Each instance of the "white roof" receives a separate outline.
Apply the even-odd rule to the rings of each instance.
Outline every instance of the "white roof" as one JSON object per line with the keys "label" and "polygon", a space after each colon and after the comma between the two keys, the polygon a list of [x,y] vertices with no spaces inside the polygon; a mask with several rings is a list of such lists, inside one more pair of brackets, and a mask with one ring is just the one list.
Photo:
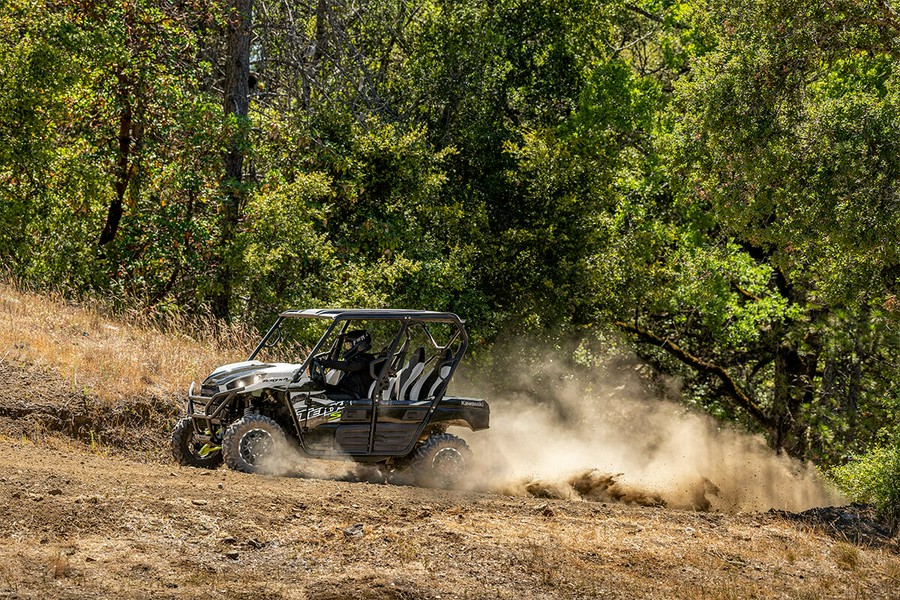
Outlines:
{"label": "white roof", "polygon": [[421,321],[465,323],[456,314],[448,312],[427,311],[423,310],[389,309],[306,309],[304,310],[288,310],[281,313],[281,317],[292,317],[317,318],[335,320],[379,320],[402,320],[407,319]]}

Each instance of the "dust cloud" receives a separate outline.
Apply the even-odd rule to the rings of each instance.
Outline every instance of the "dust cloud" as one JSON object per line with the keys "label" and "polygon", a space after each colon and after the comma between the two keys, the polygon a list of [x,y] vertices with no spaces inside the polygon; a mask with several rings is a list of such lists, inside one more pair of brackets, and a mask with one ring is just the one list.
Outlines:
{"label": "dust cloud", "polygon": [[[480,377],[465,374],[455,379],[449,394],[483,397],[491,406],[491,427],[478,433],[454,427],[450,432],[466,439],[474,453],[474,473],[463,488],[513,495],[600,502],[616,502],[694,510],[728,512],[778,510],[797,512],[811,508],[847,503],[820,475],[813,466],[772,452],[761,436],[740,432],[677,402],[677,385],[670,385],[667,394],[649,391],[645,378],[637,376],[634,362],[629,367],[594,372],[590,378],[578,377],[550,361],[540,364],[540,371],[527,373],[520,365]],[[290,440],[267,458],[262,470],[269,474],[352,481],[386,482],[385,474],[374,466],[339,460],[324,460],[305,457]],[[412,483],[400,470],[387,479],[398,484]]]}
{"label": "dust cloud", "polygon": [[623,502],[651,506],[732,512],[775,509],[798,511],[846,502],[818,474],[813,466],[773,453],[761,437],[738,432],[672,401],[650,398],[641,383],[619,376],[618,385],[586,384],[560,373],[551,382],[514,382],[510,387],[528,391],[487,398],[491,407],[491,429],[464,435],[476,455],[477,488],[508,494],[605,502]]}
{"label": "dust cloud", "polygon": [[304,454],[294,440],[288,439],[275,444],[260,458],[258,466],[259,473],[266,475],[320,479],[326,479],[338,481],[357,481],[384,482],[384,477],[375,466],[355,463],[346,458],[335,457],[335,460],[312,458]]}

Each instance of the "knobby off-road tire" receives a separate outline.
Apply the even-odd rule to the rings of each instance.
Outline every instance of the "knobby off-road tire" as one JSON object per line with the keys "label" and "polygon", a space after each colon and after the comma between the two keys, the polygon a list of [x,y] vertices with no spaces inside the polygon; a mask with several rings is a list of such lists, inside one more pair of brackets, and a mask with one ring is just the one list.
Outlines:
{"label": "knobby off-road tire", "polygon": [[283,455],[288,445],[284,431],[273,419],[259,414],[248,414],[230,425],[223,436],[222,450],[225,462],[230,469],[250,473],[268,473],[276,469],[272,461]]}
{"label": "knobby off-road tire", "polygon": [[213,469],[221,465],[223,461],[222,451],[218,449],[210,452],[205,455],[199,454],[205,443],[196,439],[192,421],[189,417],[180,420],[173,430],[171,437],[171,450],[174,458],[179,465]]}
{"label": "knobby off-road tire", "polygon": [[416,481],[420,485],[431,487],[451,487],[459,484],[470,471],[473,457],[472,453],[465,441],[455,436],[445,433],[431,434],[416,448],[410,457],[409,464]]}

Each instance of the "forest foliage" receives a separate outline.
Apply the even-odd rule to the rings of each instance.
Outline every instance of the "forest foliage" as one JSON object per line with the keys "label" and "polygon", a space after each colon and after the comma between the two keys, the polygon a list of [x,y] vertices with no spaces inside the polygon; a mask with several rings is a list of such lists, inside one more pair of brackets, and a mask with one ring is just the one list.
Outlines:
{"label": "forest foliage", "polygon": [[[0,254],[8,276],[35,286],[106,296],[165,315],[195,312],[261,327],[284,307],[349,306],[420,308],[455,311],[469,320],[475,356],[487,362],[507,340],[522,337],[555,345],[575,370],[607,365],[615,353],[635,353],[650,367],[648,380],[679,378],[681,402],[765,435],[773,447],[830,467],[891,443],[900,432],[898,273],[900,269],[900,16],[892,0],[313,0],[295,3],[257,0],[5,0],[0,3],[0,74],[7,85],[0,99]],[[548,345],[517,345],[517,361],[540,361]]]}

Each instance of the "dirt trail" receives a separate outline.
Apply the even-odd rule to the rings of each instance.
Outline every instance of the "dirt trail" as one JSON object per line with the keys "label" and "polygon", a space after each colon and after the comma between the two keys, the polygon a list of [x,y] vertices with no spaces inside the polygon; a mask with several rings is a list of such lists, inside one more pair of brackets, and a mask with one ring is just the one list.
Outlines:
{"label": "dirt trail", "polygon": [[253,476],[222,469],[211,471],[183,468],[167,462],[166,439],[178,402],[163,398],[130,398],[110,408],[44,369],[0,359],[0,381],[6,393],[0,400],[0,599],[169,598],[395,599],[458,598],[895,598],[900,584],[900,555],[871,534],[858,546],[814,529],[810,523],[842,518],[842,511],[816,513],[817,521],[794,513],[724,513],[676,510],[659,506],[653,497],[631,498],[614,480],[594,471],[575,472],[565,485],[578,493],[560,493],[557,482],[531,480],[525,492],[443,491],[395,485],[310,478]]}
{"label": "dirt trail", "polygon": [[900,560],[895,553],[845,544],[773,514],[715,514],[646,507],[434,490],[382,484],[247,475],[220,469],[213,472],[97,455],[74,447],[55,449],[5,438],[0,445],[0,598],[292,598],[318,600],[330,598],[408,599],[431,598],[703,598],[738,597],[785,598],[895,597],[900,581]]}

